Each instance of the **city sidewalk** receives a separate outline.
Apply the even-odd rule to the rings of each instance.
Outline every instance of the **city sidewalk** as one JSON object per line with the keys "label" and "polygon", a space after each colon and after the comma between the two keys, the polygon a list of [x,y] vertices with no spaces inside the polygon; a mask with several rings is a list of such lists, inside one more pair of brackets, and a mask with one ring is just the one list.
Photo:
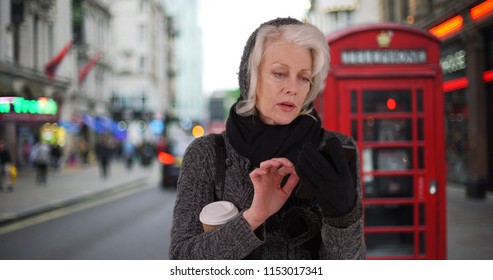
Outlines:
{"label": "city sidewalk", "polygon": [[449,183],[447,186],[447,243],[448,259],[455,260],[493,260],[493,194],[489,190],[485,199],[481,200],[467,198],[466,193],[465,186]]}
{"label": "city sidewalk", "polygon": [[61,172],[57,173],[51,170],[48,173],[47,185],[37,185],[35,182],[35,173],[34,169],[19,171],[16,184],[13,192],[4,191],[0,193],[0,225],[7,222],[41,213],[53,209],[81,201],[88,197],[112,191],[117,188],[129,187],[139,187],[156,183],[159,179],[158,174],[159,164],[156,162],[149,167],[143,167],[136,163],[131,170],[127,169],[121,161],[113,161],[110,166],[110,171],[109,176],[105,179],[101,178],[97,164],[92,164],[86,167],[66,167]]}

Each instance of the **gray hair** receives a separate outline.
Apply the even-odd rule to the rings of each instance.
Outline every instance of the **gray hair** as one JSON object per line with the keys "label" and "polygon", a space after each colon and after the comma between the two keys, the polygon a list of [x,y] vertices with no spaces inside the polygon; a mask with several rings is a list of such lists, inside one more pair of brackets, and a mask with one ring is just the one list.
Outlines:
{"label": "gray hair", "polygon": [[256,38],[255,44],[249,56],[248,60],[247,73],[239,73],[249,75],[249,82],[247,96],[238,102],[236,107],[236,111],[239,115],[246,116],[256,115],[255,101],[256,103],[256,92],[258,76],[258,70],[265,50],[267,46],[267,42],[275,42],[286,41],[291,42],[299,46],[310,50],[312,57],[312,77],[310,90],[304,103],[301,110],[300,115],[310,114],[313,109],[312,103],[321,90],[329,68],[329,49],[327,41],[322,32],[312,24],[306,23],[302,24],[289,24],[276,26],[274,25],[264,25],[259,28]]}

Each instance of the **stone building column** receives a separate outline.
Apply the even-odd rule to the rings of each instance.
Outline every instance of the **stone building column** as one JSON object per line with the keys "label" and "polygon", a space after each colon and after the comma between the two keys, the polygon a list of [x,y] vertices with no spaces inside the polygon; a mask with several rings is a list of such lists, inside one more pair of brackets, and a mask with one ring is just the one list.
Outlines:
{"label": "stone building column", "polygon": [[467,65],[466,74],[468,81],[468,86],[466,90],[468,109],[468,137],[469,143],[468,174],[466,185],[466,196],[468,197],[481,199],[485,198],[487,186],[489,184],[488,173],[488,139],[487,104],[485,84],[483,80],[483,74],[485,67],[485,56],[484,39],[478,30],[470,22],[468,15],[465,15],[465,25],[461,38],[465,43],[467,55]]}

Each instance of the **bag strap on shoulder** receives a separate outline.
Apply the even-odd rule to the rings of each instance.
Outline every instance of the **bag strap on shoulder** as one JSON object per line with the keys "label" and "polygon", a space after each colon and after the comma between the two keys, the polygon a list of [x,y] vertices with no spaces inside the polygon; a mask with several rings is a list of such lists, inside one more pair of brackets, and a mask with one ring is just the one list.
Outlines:
{"label": "bag strap on shoulder", "polygon": [[215,144],[216,161],[215,186],[215,200],[224,200],[225,168],[226,170],[225,157],[226,157],[225,152],[225,145],[223,137],[221,134],[214,134]]}

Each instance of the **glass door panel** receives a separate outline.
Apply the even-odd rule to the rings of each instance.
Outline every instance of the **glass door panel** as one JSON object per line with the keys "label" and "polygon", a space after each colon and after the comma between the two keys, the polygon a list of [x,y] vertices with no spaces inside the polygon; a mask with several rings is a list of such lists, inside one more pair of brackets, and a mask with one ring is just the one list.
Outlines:
{"label": "glass door panel", "polygon": [[366,234],[366,240],[367,251],[371,253],[372,256],[383,256],[406,255],[414,255],[414,243],[415,241],[413,232],[397,232],[395,233],[370,233]]}
{"label": "glass door panel", "polygon": [[379,141],[383,142],[390,141],[410,141],[413,139],[412,128],[412,119],[383,119],[367,118],[363,123],[363,141]]}
{"label": "glass door panel", "polygon": [[363,113],[385,113],[410,112],[412,111],[411,92],[408,90],[365,90],[363,93]]}
{"label": "glass door panel", "polygon": [[369,176],[367,175],[363,177],[364,187],[364,196],[367,198],[389,198],[393,197],[408,198],[412,198],[414,195],[414,176]]}
{"label": "glass door panel", "polygon": [[412,148],[382,148],[365,148],[363,151],[363,172],[367,172],[381,170],[402,170],[409,170],[413,168],[412,159]]}
{"label": "glass door panel", "polygon": [[393,204],[395,205],[369,205],[365,207],[365,226],[413,226],[414,220],[414,208],[412,204],[410,205]]}

